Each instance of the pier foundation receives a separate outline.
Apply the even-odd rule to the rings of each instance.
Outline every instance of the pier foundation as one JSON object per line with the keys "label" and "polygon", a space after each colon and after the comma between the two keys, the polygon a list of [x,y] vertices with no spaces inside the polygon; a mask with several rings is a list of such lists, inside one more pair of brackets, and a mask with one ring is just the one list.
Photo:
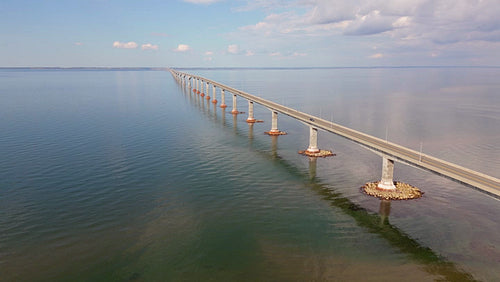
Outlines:
{"label": "pier foundation", "polygon": [[253,110],[253,106],[254,106],[252,101],[248,101],[248,117],[246,121],[248,122],[246,123],[255,123],[256,121],[255,117],[254,119]]}
{"label": "pier foundation", "polygon": [[225,90],[223,89],[221,89],[221,101],[220,108],[227,108],[227,105],[225,103]]}
{"label": "pier foundation", "polygon": [[377,186],[377,189],[382,190],[387,190],[391,191],[396,189],[396,187],[394,184],[393,178],[394,162],[393,160],[386,158],[388,157],[383,157],[382,171],[382,175],[381,180]]}
{"label": "pier foundation", "polygon": [[232,103],[233,101],[233,107],[231,113],[231,114],[235,115],[240,113],[239,112],[237,109],[237,95],[235,94],[233,94],[233,98]]}
{"label": "pier foundation", "polygon": [[306,151],[309,153],[317,153],[320,151],[317,146],[317,133],[318,129],[311,126],[310,127],[310,131],[309,146]]}
{"label": "pier foundation", "polygon": [[328,150],[320,150],[317,145],[317,141],[318,139],[317,135],[318,129],[314,127],[310,126],[309,146],[308,147],[305,151],[299,151],[299,154],[302,154],[311,157],[324,157],[333,156],[336,155],[331,152],[333,151]]}
{"label": "pier foundation", "polygon": [[265,133],[272,136],[282,135],[286,135],[286,132],[285,132],[278,130],[277,123],[278,116],[278,112],[272,110],[272,115],[271,130],[266,132]]}
{"label": "pier foundation", "polygon": [[213,96],[212,103],[215,104],[219,101],[216,100],[216,87],[215,85],[211,85],[213,86]]}

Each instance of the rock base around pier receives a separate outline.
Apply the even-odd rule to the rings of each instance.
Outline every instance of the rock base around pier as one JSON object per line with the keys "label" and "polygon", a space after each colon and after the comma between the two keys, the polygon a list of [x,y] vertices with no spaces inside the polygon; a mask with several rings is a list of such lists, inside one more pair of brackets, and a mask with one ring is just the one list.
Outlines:
{"label": "rock base around pier", "polygon": [[420,198],[424,193],[417,188],[408,184],[394,181],[394,185],[396,186],[396,189],[391,191],[389,190],[382,190],[377,187],[379,182],[370,182],[365,184],[361,189],[368,195],[382,199],[389,200],[407,200]]}
{"label": "rock base around pier", "polygon": [[306,156],[313,157],[321,157],[325,158],[326,157],[335,156],[336,154],[329,150],[319,150],[319,152],[312,152],[305,150],[300,150],[302,151],[298,151],[298,153]]}
{"label": "rock base around pier", "polygon": [[268,131],[264,132],[264,133],[271,136],[286,135],[287,133],[283,131]]}
{"label": "rock base around pier", "polygon": [[261,123],[265,122],[263,120],[251,119],[247,119],[246,122],[249,123]]}

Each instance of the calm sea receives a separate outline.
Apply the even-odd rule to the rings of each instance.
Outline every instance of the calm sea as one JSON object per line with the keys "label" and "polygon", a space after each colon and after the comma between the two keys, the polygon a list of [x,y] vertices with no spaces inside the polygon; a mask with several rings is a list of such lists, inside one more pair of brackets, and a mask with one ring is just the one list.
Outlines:
{"label": "calm sea", "polygon": [[[451,180],[399,163],[395,167],[395,179],[418,187],[426,193],[419,200],[383,202],[359,192],[365,182],[380,180],[382,160],[379,156],[350,141],[326,132],[319,132],[319,148],[334,150],[336,156],[324,159],[310,159],[296,153],[308,146],[308,127],[284,115],[279,115],[278,128],[289,134],[273,138],[262,133],[270,129],[271,111],[255,105],[255,117],[265,122],[250,125],[245,122],[246,114],[234,116],[195,94],[177,83],[167,71],[133,70],[52,70],[0,69],[0,280],[5,281],[309,281],[435,281],[500,280],[500,201]],[[184,70],[353,128],[496,177],[500,178],[500,68],[338,68],[334,69],[192,69]],[[247,102],[239,97],[238,110],[247,112]],[[231,95],[226,94],[226,103],[231,106]]]}

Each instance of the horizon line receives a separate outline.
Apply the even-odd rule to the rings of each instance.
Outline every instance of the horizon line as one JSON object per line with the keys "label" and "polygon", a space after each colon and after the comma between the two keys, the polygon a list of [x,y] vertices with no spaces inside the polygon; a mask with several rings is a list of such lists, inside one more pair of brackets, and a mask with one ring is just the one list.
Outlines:
{"label": "horizon line", "polygon": [[168,66],[162,67],[140,66],[133,67],[131,66],[124,67],[104,66],[72,66],[68,67],[54,66],[18,66],[14,67],[10,66],[5,67],[0,65],[0,69],[17,69],[62,70],[80,69],[85,70],[85,69],[90,70],[156,70],[179,69],[189,70],[198,69],[212,70],[221,69],[267,69],[272,70],[281,69],[285,70],[286,69],[374,69],[378,68],[382,69],[399,68],[500,68],[500,66],[493,66],[486,65],[482,66],[466,65],[412,65],[386,66],[375,65],[373,66],[317,66],[275,67],[271,66],[255,67],[234,67],[230,66],[210,67],[194,66],[188,67]]}

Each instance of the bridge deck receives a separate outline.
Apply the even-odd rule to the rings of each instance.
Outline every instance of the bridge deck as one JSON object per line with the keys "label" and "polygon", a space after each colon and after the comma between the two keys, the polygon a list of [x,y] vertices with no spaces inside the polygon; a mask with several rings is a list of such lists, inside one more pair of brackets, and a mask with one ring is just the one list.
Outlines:
{"label": "bridge deck", "polygon": [[436,158],[399,145],[349,128],[294,109],[282,105],[253,95],[206,78],[169,69],[172,73],[191,78],[195,78],[207,82],[228,92],[235,94],[255,103],[259,104],[272,110],[289,116],[317,128],[339,135],[381,153],[392,159],[418,167],[422,168],[470,186],[495,197],[500,199],[500,179]]}

